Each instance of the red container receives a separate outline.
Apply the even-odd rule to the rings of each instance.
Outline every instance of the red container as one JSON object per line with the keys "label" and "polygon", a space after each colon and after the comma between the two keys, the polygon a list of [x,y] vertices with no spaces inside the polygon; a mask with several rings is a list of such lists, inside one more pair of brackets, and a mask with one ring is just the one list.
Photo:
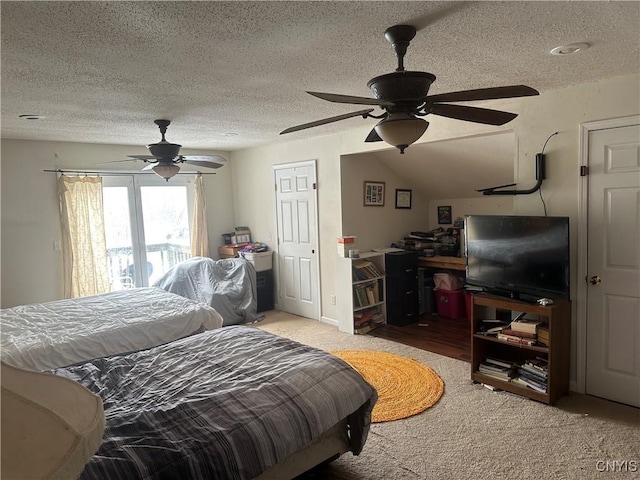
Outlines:
{"label": "red container", "polygon": [[436,290],[436,296],[437,312],[440,316],[453,319],[462,319],[466,318],[466,310],[465,299],[463,290]]}

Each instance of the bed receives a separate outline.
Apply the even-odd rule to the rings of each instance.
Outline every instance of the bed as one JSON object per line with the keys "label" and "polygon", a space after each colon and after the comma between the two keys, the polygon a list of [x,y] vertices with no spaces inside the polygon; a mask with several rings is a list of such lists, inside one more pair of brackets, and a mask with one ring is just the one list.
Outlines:
{"label": "bed", "polygon": [[140,350],[156,346],[205,330],[212,330],[222,326],[222,318],[214,308],[158,288],[151,287],[124,290],[105,294],[15,307],[0,310],[1,325],[1,360],[16,366],[39,371],[66,366],[94,358]]}
{"label": "bed", "polygon": [[92,360],[86,363],[58,369],[52,372],[79,382],[103,399],[107,427],[101,447],[86,466],[81,478],[85,480],[110,478],[127,479],[288,479],[335,455],[349,451],[359,455],[368,435],[371,412],[377,398],[376,390],[345,362],[323,351],[272,334],[250,326],[231,326],[206,332],[143,351]]}
{"label": "bed", "polygon": [[211,306],[223,316],[224,326],[257,322],[264,316],[257,313],[257,298],[256,271],[252,264],[241,258],[215,260],[205,257],[193,257],[178,264],[165,273],[154,285],[165,290]]}

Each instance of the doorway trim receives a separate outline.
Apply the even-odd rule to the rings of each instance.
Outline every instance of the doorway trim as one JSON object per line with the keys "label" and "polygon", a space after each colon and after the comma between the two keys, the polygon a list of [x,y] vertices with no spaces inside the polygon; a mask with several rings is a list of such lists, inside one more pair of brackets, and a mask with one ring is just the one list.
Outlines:
{"label": "doorway trim", "polygon": [[[571,387],[572,390],[582,394],[586,393],[587,331],[587,300],[588,290],[586,280],[588,273],[588,194],[589,190],[588,185],[589,175],[580,176],[579,187],[578,235],[578,248],[577,255],[578,261],[576,296],[578,300],[576,304],[577,309],[576,324],[576,385]],[[632,115],[624,117],[588,122],[580,124],[580,147],[578,159],[580,169],[588,167],[589,151],[589,132],[594,131],[636,125],[640,123],[640,115]]]}

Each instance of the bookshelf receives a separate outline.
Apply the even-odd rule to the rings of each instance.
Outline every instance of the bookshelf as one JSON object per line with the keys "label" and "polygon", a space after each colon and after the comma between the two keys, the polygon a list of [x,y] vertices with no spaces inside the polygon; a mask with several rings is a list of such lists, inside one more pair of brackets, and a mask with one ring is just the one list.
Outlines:
{"label": "bookshelf", "polygon": [[[550,305],[544,306],[481,293],[473,295],[471,322],[471,377],[473,381],[514,393],[548,404],[552,404],[569,390],[570,344],[570,327],[571,319],[570,302],[559,300]],[[548,337],[544,339],[548,346],[538,343],[530,345],[513,343],[493,336],[479,333],[483,319],[499,317],[498,312],[506,314],[511,318],[514,313],[524,313],[540,322],[539,328],[548,329]],[[539,391],[515,382],[502,380],[480,372],[481,364],[486,363],[488,358],[497,359],[519,365],[532,363],[540,361],[546,364],[546,392]]]}
{"label": "bookshelf", "polygon": [[339,295],[337,296],[339,317],[338,325],[340,330],[349,333],[364,334],[379,325],[386,323],[384,253],[374,252],[361,252],[359,258],[339,258]]}

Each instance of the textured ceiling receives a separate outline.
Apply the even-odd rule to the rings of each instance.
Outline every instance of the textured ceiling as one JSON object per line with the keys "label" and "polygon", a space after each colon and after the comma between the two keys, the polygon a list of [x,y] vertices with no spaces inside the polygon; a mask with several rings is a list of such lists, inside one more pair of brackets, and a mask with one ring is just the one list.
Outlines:
{"label": "textured ceiling", "polygon": [[[8,138],[137,145],[158,141],[154,118],[172,119],[167,138],[188,148],[230,150],[361,127],[363,121],[360,117],[285,136],[277,135],[286,127],[362,108],[325,102],[304,93],[308,90],[370,96],[365,83],[374,76],[394,70],[397,64],[391,45],[384,39],[384,29],[397,23],[411,23],[419,29],[405,60],[406,69],[433,72],[438,78],[430,93],[522,83],[543,90],[639,72],[639,2],[266,2],[27,2],[1,2],[2,138]],[[570,42],[588,42],[592,48],[569,57],[550,56],[551,48]],[[20,120],[19,114],[41,114],[47,118],[37,121]]]}

